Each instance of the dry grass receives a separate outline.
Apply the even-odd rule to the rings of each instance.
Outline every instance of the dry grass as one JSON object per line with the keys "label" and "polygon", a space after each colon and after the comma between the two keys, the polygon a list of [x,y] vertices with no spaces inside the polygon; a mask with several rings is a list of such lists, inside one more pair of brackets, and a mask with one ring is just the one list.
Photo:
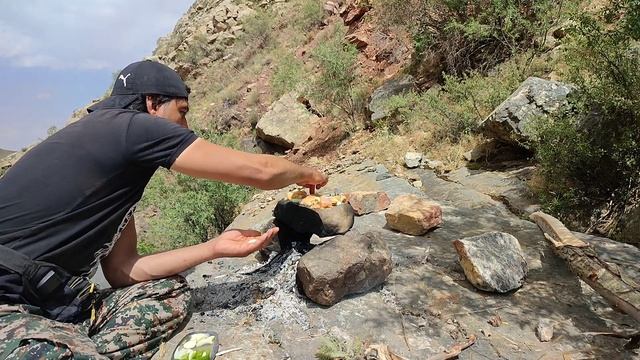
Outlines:
{"label": "dry grass", "polygon": [[459,142],[454,142],[447,140],[436,141],[430,132],[421,130],[400,134],[393,134],[381,131],[371,134],[371,136],[362,150],[362,153],[378,162],[388,165],[394,165],[403,162],[405,153],[411,151],[421,152],[426,157],[431,160],[439,160],[444,162],[444,166],[443,170],[453,170],[463,166],[466,162],[463,155],[482,141],[482,136],[473,134],[471,135],[464,135]]}

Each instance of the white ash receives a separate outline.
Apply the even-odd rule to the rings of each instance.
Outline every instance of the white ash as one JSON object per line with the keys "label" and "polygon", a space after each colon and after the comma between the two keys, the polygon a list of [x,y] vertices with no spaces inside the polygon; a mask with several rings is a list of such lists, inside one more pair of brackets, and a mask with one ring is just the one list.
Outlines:
{"label": "white ash", "polygon": [[305,305],[305,300],[298,292],[296,284],[296,267],[301,256],[302,255],[294,250],[282,264],[279,268],[279,272],[270,279],[264,283],[263,287],[275,290],[271,296],[252,306],[257,314],[257,319],[267,322],[274,321],[288,325],[295,324],[300,326],[306,330],[310,328],[309,318],[302,309]]}

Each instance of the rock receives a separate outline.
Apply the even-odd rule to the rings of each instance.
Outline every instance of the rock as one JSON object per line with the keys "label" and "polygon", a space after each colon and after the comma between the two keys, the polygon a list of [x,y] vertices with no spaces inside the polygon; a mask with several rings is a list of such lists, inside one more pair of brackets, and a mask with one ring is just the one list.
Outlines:
{"label": "rock", "polygon": [[350,6],[346,13],[343,15],[344,23],[345,25],[349,26],[357,22],[367,13],[369,9],[366,7],[354,6]]}
{"label": "rock", "polygon": [[423,184],[421,180],[415,180],[417,181],[413,181],[412,184],[415,187],[419,189],[422,188]]}
{"label": "rock", "polygon": [[369,213],[382,211],[387,209],[391,202],[388,196],[385,192],[365,191],[355,191],[347,194],[348,201],[357,216],[364,215]]}
{"label": "rock", "polygon": [[430,169],[437,170],[444,168],[444,164],[442,161],[436,160],[423,159],[422,163],[428,168]]}
{"label": "rock", "polygon": [[374,171],[376,175],[375,181],[381,181],[392,177],[387,168],[383,165],[377,165],[374,170]]}
{"label": "rock", "polygon": [[515,237],[509,234],[500,232],[490,232],[481,235],[453,241],[454,246],[459,256],[459,261],[464,271],[466,277],[472,285],[479,289],[486,291],[504,293],[522,287],[527,271],[527,263],[519,243]]}
{"label": "rock", "polygon": [[290,149],[300,145],[308,140],[314,133],[316,124],[319,120],[318,116],[310,112],[304,105],[297,101],[297,97],[294,93],[289,93],[280,98],[279,100],[272,104],[267,112],[258,122],[256,126],[256,134],[265,141]]}
{"label": "rock", "polygon": [[554,326],[554,322],[549,319],[540,319],[536,327],[535,331],[536,335],[541,342],[549,342],[553,338]]}
{"label": "rock", "polygon": [[240,4],[239,7],[237,19],[240,20],[254,16],[255,16],[256,12],[256,11],[243,4]]}
{"label": "rock", "polygon": [[404,157],[404,162],[406,167],[411,169],[419,167],[421,163],[422,159],[422,155],[421,153],[411,152],[407,152]]}
{"label": "rock", "polygon": [[640,204],[636,203],[625,210],[620,219],[613,233],[614,238],[617,240],[636,245],[640,244]]}
{"label": "rock", "polygon": [[369,42],[368,36],[364,33],[361,33],[357,32],[346,36],[345,39],[348,42],[355,45],[357,47],[356,48],[360,49],[364,48],[368,46]]}
{"label": "rock", "polygon": [[513,145],[529,148],[529,127],[534,119],[551,114],[557,114],[568,105],[567,96],[575,89],[571,85],[559,82],[546,80],[534,77],[530,77],[524,81],[518,89],[506,100],[493,111],[480,125],[480,131],[490,138],[494,138]]}
{"label": "rock", "polygon": [[392,271],[391,253],[386,243],[378,233],[372,232],[363,233],[353,232],[346,235],[337,237],[320,246],[316,247],[300,258],[297,268],[297,278],[306,296],[316,303],[327,306],[334,305],[344,297],[351,294],[363,293],[383,283]]}
{"label": "rock", "polygon": [[315,234],[321,237],[343,234],[350,230],[354,222],[354,211],[350,204],[342,204],[328,208],[311,208],[303,206],[296,202],[285,200],[281,200],[277,204],[274,210],[274,217],[285,224],[298,233],[303,234]]}
{"label": "rock", "polygon": [[388,227],[406,234],[415,235],[422,235],[434,228],[442,224],[442,209],[437,203],[412,195],[401,195],[394,199],[386,213],[385,212],[386,223]]}
{"label": "rock", "polygon": [[386,108],[386,102],[390,97],[408,92],[415,88],[415,79],[410,75],[402,75],[384,83],[384,84],[375,90],[371,96],[368,109],[371,114],[370,118],[372,122],[388,117],[390,114]]}

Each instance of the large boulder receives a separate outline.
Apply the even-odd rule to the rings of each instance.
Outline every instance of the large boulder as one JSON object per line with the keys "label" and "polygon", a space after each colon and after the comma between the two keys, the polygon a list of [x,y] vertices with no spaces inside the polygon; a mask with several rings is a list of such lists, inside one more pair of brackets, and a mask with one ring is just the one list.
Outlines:
{"label": "large boulder", "polygon": [[573,85],[531,77],[524,81],[518,89],[506,100],[493,111],[480,125],[480,129],[488,138],[495,138],[509,144],[528,148],[531,122],[538,117],[559,113],[568,104],[567,97],[574,89]]}
{"label": "large boulder", "polygon": [[267,112],[258,122],[256,126],[256,135],[267,142],[275,144],[290,149],[299,146],[313,136],[315,128],[319,120],[317,115],[309,111],[305,105],[299,101],[294,93],[288,93],[272,104]]}
{"label": "large boulder", "polygon": [[380,211],[385,210],[388,208],[391,202],[386,192],[366,191],[355,191],[346,195],[349,203],[352,207],[354,212],[358,216]]}
{"label": "large boulder", "polygon": [[617,240],[636,245],[640,244],[640,204],[636,204],[633,206],[628,207],[621,217],[612,236]]}
{"label": "large boulder", "polygon": [[384,118],[390,115],[386,107],[387,100],[393,96],[405,93],[411,91],[415,86],[415,79],[410,75],[401,75],[386,82],[381,86],[375,90],[371,96],[368,108],[371,114],[371,121],[373,122]]}
{"label": "large boulder", "polygon": [[464,271],[466,277],[472,285],[479,289],[486,291],[504,293],[522,287],[528,269],[526,259],[518,241],[515,237],[509,234],[500,232],[490,232],[481,235],[453,241],[454,246],[459,256],[459,261]]}
{"label": "large boulder", "polygon": [[316,247],[301,258],[297,267],[297,279],[306,296],[316,303],[327,306],[335,304],[347,295],[365,292],[383,283],[391,273],[392,267],[391,252],[379,233],[369,232],[363,234],[356,232],[352,232],[346,235],[339,236],[320,246]]}
{"label": "large boulder", "polygon": [[419,236],[442,224],[442,209],[437,203],[412,195],[401,195],[394,199],[389,208],[385,214],[386,221],[388,227],[406,234]]}

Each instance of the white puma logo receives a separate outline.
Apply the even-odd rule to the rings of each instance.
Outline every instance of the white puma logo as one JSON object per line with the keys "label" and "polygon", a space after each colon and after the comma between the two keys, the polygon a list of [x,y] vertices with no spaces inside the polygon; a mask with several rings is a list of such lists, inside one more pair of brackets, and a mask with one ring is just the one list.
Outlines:
{"label": "white puma logo", "polygon": [[131,75],[130,73],[125,76],[122,75],[122,73],[119,77],[123,82],[125,88],[127,86],[126,83],[127,78]]}

